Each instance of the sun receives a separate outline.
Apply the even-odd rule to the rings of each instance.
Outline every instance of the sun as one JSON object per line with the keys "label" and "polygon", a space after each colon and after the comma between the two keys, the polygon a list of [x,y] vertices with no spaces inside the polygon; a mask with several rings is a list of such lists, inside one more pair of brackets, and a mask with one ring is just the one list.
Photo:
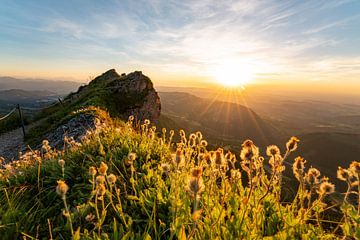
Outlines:
{"label": "sun", "polygon": [[251,66],[248,65],[235,62],[225,62],[215,67],[211,70],[209,71],[212,78],[219,84],[223,85],[227,87],[243,87],[247,84],[253,80],[253,72]]}

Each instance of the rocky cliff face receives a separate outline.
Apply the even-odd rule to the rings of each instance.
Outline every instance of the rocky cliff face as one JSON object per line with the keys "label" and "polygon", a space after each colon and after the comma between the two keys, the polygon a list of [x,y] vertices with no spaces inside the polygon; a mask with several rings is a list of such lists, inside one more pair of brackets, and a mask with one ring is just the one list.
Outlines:
{"label": "rocky cliff face", "polygon": [[64,101],[73,101],[77,99],[82,98],[95,90],[103,93],[98,92],[93,94],[101,94],[101,98],[102,103],[112,116],[119,117],[126,120],[130,115],[134,116],[136,120],[141,120],[148,119],[152,122],[157,122],[160,115],[161,107],[160,99],[157,92],[155,90],[151,81],[147,76],[143,75],[141,71],[136,71],[129,74],[124,74],[120,75],[113,69],[108,71],[97,77],[89,83],[89,85],[80,87],[77,92],[69,95]]}

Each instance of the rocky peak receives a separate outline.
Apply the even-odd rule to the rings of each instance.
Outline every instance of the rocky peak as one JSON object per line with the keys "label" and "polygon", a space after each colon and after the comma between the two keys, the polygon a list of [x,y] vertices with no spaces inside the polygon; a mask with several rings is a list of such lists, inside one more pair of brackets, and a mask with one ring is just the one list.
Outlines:
{"label": "rocky peak", "polygon": [[119,75],[114,69],[111,69],[92,80],[88,85],[80,87],[77,92],[69,95],[64,101],[73,101],[87,95],[92,92],[100,97],[101,101],[101,107],[105,107],[112,116],[119,117],[125,120],[131,115],[134,115],[135,119],[140,120],[148,119],[153,122],[156,122],[160,115],[161,108],[160,99],[151,81],[147,76],[143,75],[141,71],[136,71],[128,74],[124,74]]}

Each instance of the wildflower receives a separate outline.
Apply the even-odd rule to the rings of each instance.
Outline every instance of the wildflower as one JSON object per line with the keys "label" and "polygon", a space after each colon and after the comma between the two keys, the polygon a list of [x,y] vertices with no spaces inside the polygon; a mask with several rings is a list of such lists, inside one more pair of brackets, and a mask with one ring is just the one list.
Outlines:
{"label": "wildflower", "polygon": [[319,190],[321,190],[318,192],[322,195],[327,195],[333,193],[335,190],[335,185],[331,183],[327,182],[329,181],[325,181],[321,183]]}
{"label": "wildflower", "polygon": [[259,156],[259,150],[254,143],[250,140],[245,140],[242,145],[242,148],[240,154],[240,158],[244,161],[251,161],[255,156],[255,158]]}
{"label": "wildflower", "polygon": [[89,173],[91,176],[95,176],[97,172],[96,168],[92,166],[89,168]]}
{"label": "wildflower", "polygon": [[241,178],[241,172],[237,169],[232,169],[231,172],[231,179],[236,180],[240,180]]}
{"label": "wildflower", "polygon": [[202,133],[200,131],[196,132],[196,134],[197,138],[201,140],[203,137]]}
{"label": "wildflower", "polygon": [[59,159],[61,160],[58,160],[58,164],[63,168],[65,164],[65,161],[63,159]]}
{"label": "wildflower", "polygon": [[194,213],[192,215],[192,217],[193,221],[197,221],[201,216],[202,212],[202,210],[198,210],[194,211]]}
{"label": "wildflower", "polygon": [[56,188],[56,190],[57,194],[61,196],[63,198],[64,198],[69,188],[67,184],[66,185],[65,181],[59,180],[57,182],[58,184]]}
{"label": "wildflower", "polygon": [[283,159],[281,155],[277,154],[278,155],[273,155],[269,160],[269,164],[271,165],[272,169],[275,173],[275,171],[277,172],[281,172],[285,170],[285,168],[282,163],[283,163]]}
{"label": "wildflower", "polygon": [[216,165],[220,166],[226,164],[222,151],[218,149],[215,153],[215,159],[214,161]]}
{"label": "wildflower", "polygon": [[308,173],[306,175],[306,181],[311,185],[318,184],[319,182],[320,172],[318,169],[311,167],[308,171]]}
{"label": "wildflower", "polygon": [[351,183],[351,187],[355,187],[359,186],[359,181],[354,181]]}
{"label": "wildflower", "polygon": [[185,157],[181,149],[178,148],[173,158],[176,165],[178,166],[182,166],[185,160]]}
{"label": "wildflower", "polygon": [[204,147],[208,146],[208,142],[205,140],[201,140],[200,143],[201,146]]}
{"label": "wildflower", "polygon": [[357,176],[355,175],[360,175],[360,162],[354,161],[350,164],[350,169],[349,167],[350,171],[354,174],[353,175]]}
{"label": "wildflower", "polygon": [[338,167],[337,176],[337,178],[343,181],[348,181],[352,178],[352,174],[348,169],[344,169],[340,167]]}
{"label": "wildflower", "polygon": [[297,157],[295,160],[294,164],[293,165],[293,173],[298,180],[299,180],[299,182],[302,177],[304,170],[306,161],[305,159],[301,157]]}
{"label": "wildflower", "polygon": [[189,141],[189,146],[191,147],[195,147],[196,143],[195,138],[190,138]]}
{"label": "wildflower", "polygon": [[49,145],[49,141],[45,139],[45,140],[42,141],[42,144],[45,146]]}
{"label": "wildflower", "polygon": [[107,176],[107,179],[110,184],[115,184],[115,183],[117,179],[117,177],[113,174],[111,174]]}
{"label": "wildflower", "polygon": [[203,180],[200,176],[200,178],[192,177],[189,181],[188,187],[189,191],[193,194],[193,196],[197,197],[197,195],[202,193],[204,191],[205,187],[204,182],[203,184]]}
{"label": "wildflower", "polygon": [[267,147],[266,154],[269,156],[273,156],[280,155],[280,149],[275,145],[271,145]]}
{"label": "wildflower", "polygon": [[94,220],[95,218],[95,216],[91,213],[89,214],[85,217],[86,222],[87,221],[90,222]]}
{"label": "wildflower", "polygon": [[179,132],[179,133],[181,137],[185,137],[185,132],[182,128]]}
{"label": "wildflower", "polygon": [[196,167],[192,169],[191,172],[192,177],[199,178],[200,178],[203,172],[203,169],[200,167]]}
{"label": "wildflower", "polygon": [[101,175],[100,175],[96,177],[95,181],[97,185],[103,184],[105,181],[105,177]]}
{"label": "wildflower", "polygon": [[168,174],[170,172],[171,168],[169,164],[165,163],[164,163],[162,164],[161,165],[161,169],[164,173]]}
{"label": "wildflower", "polygon": [[287,151],[290,152],[295,151],[297,148],[297,144],[300,140],[297,138],[293,136],[294,137],[291,137],[289,141],[286,144]]}
{"label": "wildflower", "polygon": [[145,119],[144,122],[145,125],[149,125],[150,124],[150,120],[149,119]]}
{"label": "wildflower", "polygon": [[97,195],[102,196],[106,193],[106,189],[104,184],[99,184],[97,187]]}
{"label": "wildflower", "polygon": [[130,152],[132,153],[129,153],[127,158],[125,162],[126,165],[128,166],[132,165],[135,160],[137,156],[136,153]]}
{"label": "wildflower", "polygon": [[101,161],[100,167],[98,169],[99,173],[103,175],[105,175],[108,169],[108,167],[106,163],[102,162]]}

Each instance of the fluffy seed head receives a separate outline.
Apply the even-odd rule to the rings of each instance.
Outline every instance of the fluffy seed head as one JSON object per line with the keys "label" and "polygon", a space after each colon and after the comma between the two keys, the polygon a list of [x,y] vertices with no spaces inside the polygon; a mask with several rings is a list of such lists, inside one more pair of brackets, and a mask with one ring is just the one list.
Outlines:
{"label": "fluffy seed head", "polygon": [[300,181],[300,180],[302,177],[304,170],[306,161],[305,159],[301,157],[297,157],[295,160],[294,164],[293,165],[293,172],[296,178]]}
{"label": "fluffy seed head", "polygon": [[267,147],[266,154],[269,156],[273,156],[280,155],[280,149],[275,145],[271,145]]}
{"label": "fluffy seed head", "polygon": [[297,144],[300,140],[296,137],[292,136],[294,137],[291,137],[289,141],[287,142],[286,147],[288,152],[291,152],[296,150],[297,148]]}
{"label": "fluffy seed head", "polygon": [[204,183],[202,178],[191,177],[189,181],[188,188],[191,193],[195,196],[202,193],[204,191],[205,187]]}
{"label": "fluffy seed head", "polygon": [[200,178],[203,172],[203,171],[202,167],[196,167],[192,169],[191,172],[192,177],[199,178]]}
{"label": "fluffy seed head", "polygon": [[108,169],[108,167],[106,163],[102,162],[101,161],[100,167],[98,169],[99,173],[103,175],[105,175]]}
{"label": "fluffy seed head", "polygon": [[97,171],[95,167],[91,166],[89,169],[89,173],[91,176],[95,176],[97,173]]}
{"label": "fluffy seed head", "polygon": [[348,169],[344,169],[340,167],[338,167],[337,176],[337,178],[343,181],[348,181],[352,178],[352,174]]}
{"label": "fluffy seed head", "polygon": [[105,181],[105,177],[102,175],[100,175],[96,177],[95,181],[97,185],[103,184]]}
{"label": "fluffy seed head", "polygon": [[65,160],[61,159],[59,161],[58,159],[58,164],[63,168],[65,165]]}
{"label": "fluffy seed head", "polygon": [[335,185],[326,181],[325,181],[321,183],[319,190],[320,190],[320,194],[324,194],[327,195],[333,193],[335,190]]}
{"label": "fluffy seed head", "polygon": [[57,182],[58,184],[56,188],[56,190],[57,194],[61,196],[61,197],[65,197],[66,194],[69,188],[67,184],[66,185],[65,181],[59,180]]}
{"label": "fluffy seed head", "polygon": [[110,184],[115,184],[115,183],[117,179],[117,177],[113,174],[111,174],[107,176],[107,179]]}
{"label": "fluffy seed head", "polygon": [[350,164],[350,169],[349,167],[350,171],[354,174],[353,175],[357,176],[355,175],[360,175],[360,162],[356,161],[354,161]]}
{"label": "fluffy seed head", "polygon": [[97,187],[97,195],[102,196],[106,193],[106,189],[104,184],[99,184]]}

